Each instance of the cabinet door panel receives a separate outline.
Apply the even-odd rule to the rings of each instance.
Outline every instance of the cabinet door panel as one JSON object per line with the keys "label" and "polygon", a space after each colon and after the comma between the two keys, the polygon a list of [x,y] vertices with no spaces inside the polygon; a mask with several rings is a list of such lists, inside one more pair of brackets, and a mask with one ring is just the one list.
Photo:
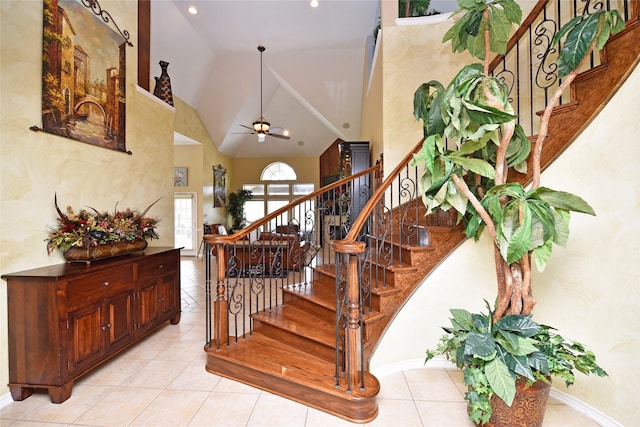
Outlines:
{"label": "cabinet door panel", "polygon": [[143,329],[157,319],[158,315],[158,286],[156,281],[143,287],[140,291],[140,306],[138,324],[139,322],[139,328]]}
{"label": "cabinet door panel", "polygon": [[131,292],[111,298],[106,301],[106,312],[108,313],[107,334],[108,345],[110,346],[109,350],[113,350],[114,348],[126,343],[133,335],[132,304],[133,292]]}
{"label": "cabinet door panel", "polygon": [[172,275],[164,276],[160,281],[158,285],[158,306],[159,317],[162,317],[171,311],[174,315],[177,308],[178,310],[180,306],[179,296],[175,285],[176,275]]}
{"label": "cabinet door panel", "polygon": [[69,370],[72,371],[81,369],[85,366],[89,366],[95,360],[101,357],[104,350],[104,343],[102,331],[103,323],[102,304],[100,303],[81,309],[77,310],[69,314],[70,339],[72,340],[72,344],[68,347],[70,351],[69,358]]}

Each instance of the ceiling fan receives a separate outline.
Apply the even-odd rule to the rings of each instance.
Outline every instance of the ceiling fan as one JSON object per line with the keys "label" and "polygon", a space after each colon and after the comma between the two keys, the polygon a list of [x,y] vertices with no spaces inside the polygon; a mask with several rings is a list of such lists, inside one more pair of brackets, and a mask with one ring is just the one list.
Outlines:
{"label": "ceiling fan", "polygon": [[258,142],[264,142],[267,135],[270,136],[287,140],[291,138],[286,130],[283,134],[273,132],[277,130],[282,130],[282,127],[276,126],[271,128],[271,124],[264,118],[262,110],[263,106],[263,99],[262,101],[263,90],[262,86],[263,80],[263,76],[262,55],[266,48],[260,44],[257,48],[260,53],[260,118],[253,122],[251,127],[240,124],[243,127],[252,131],[248,134],[258,134]]}

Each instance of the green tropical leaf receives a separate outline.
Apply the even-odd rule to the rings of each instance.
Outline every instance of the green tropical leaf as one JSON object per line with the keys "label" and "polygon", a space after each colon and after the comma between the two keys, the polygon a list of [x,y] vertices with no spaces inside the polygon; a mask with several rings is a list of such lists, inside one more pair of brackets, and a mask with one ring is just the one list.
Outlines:
{"label": "green tropical leaf", "polygon": [[471,154],[485,147],[486,145],[486,141],[478,140],[467,140],[456,153],[460,155],[465,156]]}
{"label": "green tropical leaf", "polygon": [[533,249],[532,253],[535,264],[538,271],[543,272],[545,269],[552,252],[552,241],[548,239],[544,244]]}
{"label": "green tropical leaf", "polygon": [[526,356],[515,356],[506,352],[504,359],[505,364],[507,365],[510,370],[533,381],[535,380],[533,373],[529,364]]}
{"label": "green tropical leaf", "polygon": [[578,196],[567,192],[553,190],[546,187],[540,187],[535,189],[528,194],[528,197],[537,198],[556,208],[589,214],[595,216],[595,212],[591,206],[588,203]]}
{"label": "green tropical leaf", "polygon": [[510,22],[517,24],[521,23],[522,17],[522,11],[519,5],[513,0],[497,0],[494,4],[500,4],[503,8]]}
{"label": "green tropical leaf", "polygon": [[495,355],[496,349],[496,344],[494,338],[485,333],[470,332],[467,336],[464,353],[471,356],[481,358],[485,360],[489,360]]}
{"label": "green tropical leaf", "polygon": [[489,8],[490,12],[489,22],[490,42],[490,48],[493,53],[504,54],[506,51],[506,47],[513,24],[504,10],[491,5]]}
{"label": "green tropical leaf", "polygon": [[534,369],[541,372],[546,375],[549,375],[549,363],[547,358],[544,353],[540,352],[541,351],[537,351],[530,354],[527,358],[527,362],[529,366]]}
{"label": "green tropical leaf", "polygon": [[[526,203],[520,201],[507,204],[507,207],[513,203],[514,208],[509,212],[513,213],[514,217],[508,219],[505,212],[505,217],[502,224],[509,223],[514,223],[517,221],[519,225],[515,229],[510,236],[504,232],[506,238],[508,238],[508,246],[506,252],[506,260],[509,264],[520,260],[529,250],[531,239],[531,211]],[[520,209],[522,210],[522,218],[518,218]]]}
{"label": "green tropical leaf", "polygon": [[459,326],[459,329],[468,331],[473,328],[473,324],[472,317],[471,313],[466,310],[462,309],[450,309],[450,312],[453,317],[451,320],[453,324]]}
{"label": "green tropical leaf", "polygon": [[506,364],[499,359],[495,359],[485,365],[484,371],[488,381],[495,394],[501,398],[509,407],[512,404],[516,389],[515,384],[515,380],[512,376]]}
{"label": "green tropical leaf", "polygon": [[568,240],[570,230],[569,226],[570,218],[570,212],[566,210],[562,209],[553,209],[555,229],[554,229],[553,242],[563,247],[566,247]]}
{"label": "green tropical leaf", "polygon": [[509,122],[516,119],[518,117],[513,115],[489,106],[483,105],[469,101],[464,101],[463,104],[467,107],[469,116],[472,121],[479,124],[500,124]]}
{"label": "green tropical leaf", "polygon": [[584,19],[577,23],[567,34],[565,42],[557,59],[558,69],[558,74],[560,78],[564,77],[576,69],[582,59],[587,55],[590,45],[596,36],[599,28],[599,12],[591,15],[583,15]]}
{"label": "green tropical leaf", "polygon": [[495,325],[496,329],[513,332],[523,337],[532,337],[541,332],[543,328],[539,324],[532,320],[531,315],[507,315],[498,320]]}
{"label": "green tropical leaf", "polygon": [[480,159],[459,156],[455,153],[447,156],[447,158],[456,164],[475,173],[493,180],[495,177],[495,170],[492,165],[485,161]]}

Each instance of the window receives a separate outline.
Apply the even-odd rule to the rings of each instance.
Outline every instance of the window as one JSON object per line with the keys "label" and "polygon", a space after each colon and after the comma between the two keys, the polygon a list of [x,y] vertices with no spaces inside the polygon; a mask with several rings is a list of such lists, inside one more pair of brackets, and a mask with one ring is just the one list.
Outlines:
{"label": "window", "polygon": [[[252,191],[253,198],[245,204],[245,212],[247,220],[251,222],[255,221],[285,206],[299,197],[312,193],[315,190],[314,183],[300,183],[296,182],[297,176],[293,168],[289,165],[283,162],[275,162],[270,164],[262,171],[261,178],[261,183],[243,185],[243,189]],[[298,211],[291,214],[294,220],[301,225],[301,229],[305,229],[304,212],[314,208],[306,206]],[[288,223],[290,214],[286,212],[282,218],[277,219],[279,223]]]}

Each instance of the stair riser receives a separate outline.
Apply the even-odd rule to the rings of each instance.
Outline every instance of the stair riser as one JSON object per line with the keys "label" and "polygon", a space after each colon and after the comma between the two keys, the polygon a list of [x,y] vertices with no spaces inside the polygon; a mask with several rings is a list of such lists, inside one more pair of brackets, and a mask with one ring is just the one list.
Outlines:
{"label": "stair riser", "polygon": [[309,353],[315,356],[332,363],[335,361],[335,347],[314,341],[298,334],[294,331],[290,331],[270,324],[264,323],[259,320],[255,320],[254,325],[254,333],[259,333],[278,341],[297,348],[303,348]]}
{"label": "stair riser", "polygon": [[335,306],[331,309],[325,307],[303,298],[297,297],[294,292],[293,294],[287,294],[286,300],[287,300],[289,305],[293,305],[293,306],[314,316],[330,324],[335,322]]}

